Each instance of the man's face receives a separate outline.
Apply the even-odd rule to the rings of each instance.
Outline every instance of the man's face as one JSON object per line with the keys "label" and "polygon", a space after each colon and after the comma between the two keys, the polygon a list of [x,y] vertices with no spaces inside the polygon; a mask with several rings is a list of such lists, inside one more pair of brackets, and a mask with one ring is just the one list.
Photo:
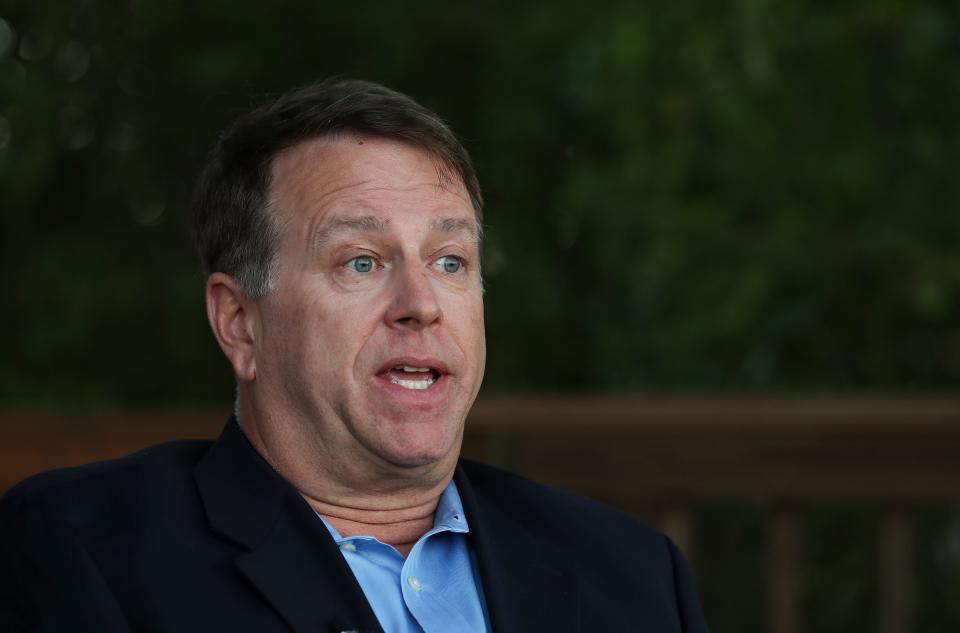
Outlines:
{"label": "man's face", "polygon": [[364,459],[376,463],[410,467],[457,459],[465,417],[480,387],[486,359],[477,226],[468,195],[461,183],[440,179],[436,159],[413,146],[382,139],[347,136],[303,143],[282,153],[273,163],[272,210],[281,228],[274,289],[259,302],[260,319],[255,337],[256,379],[264,403],[308,431],[304,440],[317,444],[333,461]]}

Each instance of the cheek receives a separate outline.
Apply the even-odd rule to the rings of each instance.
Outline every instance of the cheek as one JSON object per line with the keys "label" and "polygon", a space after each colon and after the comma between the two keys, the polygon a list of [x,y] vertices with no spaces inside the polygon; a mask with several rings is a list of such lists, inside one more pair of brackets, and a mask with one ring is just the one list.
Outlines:
{"label": "cheek", "polygon": [[485,332],[484,309],[483,301],[479,298],[475,298],[471,302],[468,309],[467,319],[476,338],[482,343],[485,339]]}
{"label": "cheek", "polygon": [[265,327],[264,353],[268,362],[277,367],[280,373],[302,371],[309,354],[310,329],[307,325],[306,315],[307,311],[296,305],[281,305],[269,315],[268,327]]}
{"label": "cheek", "polygon": [[484,320],[481,313],[476,326],[478,330],[477,340],[478,370],[481,378],[485,371],[486,350],[485,331]]}
{"label": "cheek", "polygon": [[331,306],[320,300],[302,296],[287,297],[271,306],[271,310],[266,315],[268,327],[264,327],[265,341],[265,351],[271,362],[291,370],[313,374],[322,366],[319,360],[335,351],[331,347],[331,341],[339,340],[333,329],[336,323],[336,314],[331,310]]}
{"label": "cheek", "polygon": [[449,313],[451,323],[455,324],[458,338],[464,347],[464,351],[472,356],[471,360],[477,361],[482,370],[485,354],[485,333],[484,316],[482,299],[472,297],[470,301],[461,301],[454,304],[455,308]]}
{"label": "cheek", "polygon": [[315,334],[312,343],[319,353],[327,358],[328,364],[333,370],[340,372],[347,370],[365,372],[365,358],[373,349],[368,343],[375,338],[374,334],[380,321],[378,306],[368,298],[357,295],[337,295],[330,301],[316,301],[310,313],[303,316],[308,319]]}

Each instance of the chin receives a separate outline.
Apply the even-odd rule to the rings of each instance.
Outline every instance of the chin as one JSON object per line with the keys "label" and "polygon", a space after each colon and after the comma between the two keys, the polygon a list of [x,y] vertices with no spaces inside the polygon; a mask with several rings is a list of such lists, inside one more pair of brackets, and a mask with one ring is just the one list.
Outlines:
{"label": "chin", "polygon": [[432,455],[390,455],[385,457],[392,465],[403,468],[416,468],[435,464],[442,459]]}
{"label": "chin", "polygon": [[388,441],[381,445],[378,452],[383,459],[396,466],[407,468],[414,468],[436,464],[451,458],[454,462],[458,454],[459,442],[451,442],[446,438],[433,437],[421,438],[413,438],[406,436],[395,442]]}
{"label": "chin", "polygon": [[451,451],[430,451],[398,450],[395,448],[383,447],[376,453],[385,461],[394,466],[402,468],[416,468],[433,465],[442,462],[450,456]]}

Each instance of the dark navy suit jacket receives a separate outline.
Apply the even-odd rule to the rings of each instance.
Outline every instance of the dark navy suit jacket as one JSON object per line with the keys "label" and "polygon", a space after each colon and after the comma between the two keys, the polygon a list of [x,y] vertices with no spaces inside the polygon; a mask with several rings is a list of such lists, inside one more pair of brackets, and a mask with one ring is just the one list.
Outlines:
{"label": "dark navy suit jacket", "polygon": [[[0,632],[183,633],[202,632],[310,633],[382,631],[361,590],[331,536],[296,490],[263,461],[232,420],[217,441],[181,441],[156,446],[122,459],[36,475],[10,490],[0,502]],[[546,487],[492,467],[462,460],[455,477],[468,519],[492,630],[497,633],[635,631],[655,633],[707,632],[683,556],[667,538],[629,516],[592,501]]]}

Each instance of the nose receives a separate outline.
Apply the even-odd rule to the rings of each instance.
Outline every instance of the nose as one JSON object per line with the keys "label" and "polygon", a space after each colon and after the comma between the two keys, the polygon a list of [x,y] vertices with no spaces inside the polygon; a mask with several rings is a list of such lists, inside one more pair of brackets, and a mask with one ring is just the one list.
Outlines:
{"label": "nose", "polygon": [[393,294],[390,305],[385,316],[388,326],[416,331],[422,330],[441,320],[441,311],[434,287],[427,271],[417,266],[402,266],[397,270],[391,290]]}

